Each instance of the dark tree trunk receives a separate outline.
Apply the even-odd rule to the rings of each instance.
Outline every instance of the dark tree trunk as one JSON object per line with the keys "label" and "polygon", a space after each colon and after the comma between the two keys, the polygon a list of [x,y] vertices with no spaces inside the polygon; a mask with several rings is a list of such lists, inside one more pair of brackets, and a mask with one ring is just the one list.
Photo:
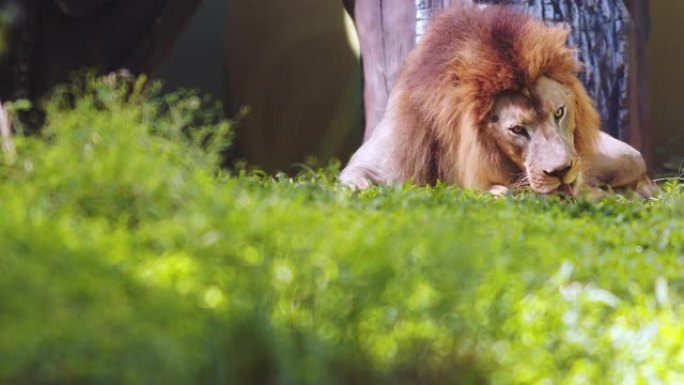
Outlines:
{"label": "dark tree trunk", "polygon": [[55,83],[67,81],[72,72],[84,68],[94,68],[102,73],[125,68],[135,73],[151,72],[170,48],[172,43],[202,0],[193,0],[0,0],[0,9],[7,7],[18,10],[19,16],[10,29],[10,51],[0,62],[0,99],[28,98],[37,99]]}
{"label": "dark tree trunk", "polygon": [[629,71],[630,81],[628,89],[629,104],[629,124],[623,139],[640,149],[649,165],[653,165],[653,146],[651,136],[651,123],[650,119],[651,109],[651,95],[648,77],[649,67],[648,69],[650,24],[649,0],[625,0],[631,17],[630,46],[629,54],[630,72]]}
{"label": "dark tree trunk", "polygon": [[[648,98],[646,56],[649,17],[647,0],[607,0],[474,0],[483,4],[508,4],[519,7],[544,20],[569,23],[572,27],[570,43],[578,48],[579,59],[585,63],[586,70],[579,76],[597,104],[603,121],[603,130],[641,149],[649,160],[648,119],[649,109]],[[366,139],[378,123],[386,104],[388,92],[407,53],[423,33],[430,19],[440,10],[462,0],[356,0],[355,8],[357,25],[361,43],[365,85],[366,127]],[[407,30],[412,32],[412,37],[405,34]]]}

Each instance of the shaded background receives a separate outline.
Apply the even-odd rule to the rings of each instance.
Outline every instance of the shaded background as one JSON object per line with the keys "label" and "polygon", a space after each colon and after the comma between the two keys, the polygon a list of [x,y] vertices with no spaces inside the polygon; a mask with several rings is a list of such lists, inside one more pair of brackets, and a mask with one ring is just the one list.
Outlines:
{"label": "shaded background", "polygon": [[310,154],[323,162],[330,158],[346,159],[360,145],[362,136],[361,79],[358,46],[352,22],[339,1],[301,0],[271,0],[267,2],[248,0],[205,0],[176,44],[170,55],[161,65],[155,75],[165,81],[169,90],[180,86],[197,88],[224,100],[228,115],[235,115],[240,106],[249,106],[251,111],[239,124],[235,155],[270,172],[294,170],[293,164],[305,161]]}
{"label": "shaded background", "polygon": [[681,16],[684,12],[684,1],[652,0],[650,4],[652,23],[649,58],[652,105],[651,122],[652,120],[654,152],[657,166],[670,173],[679,171],[680,164],[684,158],[684,53],[684,25]]}

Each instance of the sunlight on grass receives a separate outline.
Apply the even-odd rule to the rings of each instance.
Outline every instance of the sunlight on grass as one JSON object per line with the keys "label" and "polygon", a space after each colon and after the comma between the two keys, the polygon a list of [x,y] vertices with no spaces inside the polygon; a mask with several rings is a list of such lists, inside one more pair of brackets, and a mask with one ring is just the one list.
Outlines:
{"label": "sunlight on grass", "polygon": [[678,183],[667,183],[659,200],[643,201],[613,197],[597,203],[524,195],[500,199],[443,185],[432,187],[377,187],[357,193],[334,184],[338,163],[321,170],[305,170],[295,178],[219,168],[220,151],[229,144],[230,128],[209,101],[191,93],[161,96],[135,79],[115,87],[111,78],[61,89],[47,106],[47,126],[43,136],[15,136],[18,161],[1,165],[0,207],[0,383],[224,384],[417,384],[655,384],[684,383],[684,335],[682,298],[684,294],[684,192]]}

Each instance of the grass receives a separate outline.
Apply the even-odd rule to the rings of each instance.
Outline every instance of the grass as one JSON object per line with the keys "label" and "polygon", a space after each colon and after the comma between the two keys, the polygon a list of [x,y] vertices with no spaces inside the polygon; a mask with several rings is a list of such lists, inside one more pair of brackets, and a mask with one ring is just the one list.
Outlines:
{"label": "grass", "polygon": [[597,203],[524,195],[500,199],[447,186],[382,188],[356,193],[334,185],[337,166],[305,171],[295,178],[219,168],[220,152],[230,137],[229,123],[217,121],[206,101],[192,94],[150,95],[139,81],[116,87],[110,78],[59,90],[47,105],[47,125],[42,136],[15,136],[17,159],[6,159],[0,170],[0,384],[635,384],[684,384],[684,277],[684,192],[678,184],[667,184],[659,200],[645,201],[612,197]]}

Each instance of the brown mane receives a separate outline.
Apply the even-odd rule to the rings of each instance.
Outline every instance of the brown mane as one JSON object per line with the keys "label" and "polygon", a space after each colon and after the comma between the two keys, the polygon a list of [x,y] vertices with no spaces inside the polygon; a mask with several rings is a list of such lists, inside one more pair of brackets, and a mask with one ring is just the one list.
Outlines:
{"label": "brown mane", "polygon": [[564,26],[549,26],[530,16],[506,7],[481,7],[465,5],[452,8],[444,12],[434,20],[420,43],[411,54],[399,78],[387,112],[399,124],[396,134],[402,144],[401,159],[405,179],[410,179],[419,184],[434,183],[437,179],[461,185],[472,185],[471,181],[482,180],[485,173],[489,179],[500,179],[516,172],[516,166],[511,163],[481,129],[497,95],[503,92],[522,92],[531,87],[541,76],[546,76],[566,86],[574,93],[576,113],[575,149],[583,160],[591,159],[599,132],[599,117],[594,105],[576,76],[582,65],[575,59],[575,51],[566,45],[569,29]]}

